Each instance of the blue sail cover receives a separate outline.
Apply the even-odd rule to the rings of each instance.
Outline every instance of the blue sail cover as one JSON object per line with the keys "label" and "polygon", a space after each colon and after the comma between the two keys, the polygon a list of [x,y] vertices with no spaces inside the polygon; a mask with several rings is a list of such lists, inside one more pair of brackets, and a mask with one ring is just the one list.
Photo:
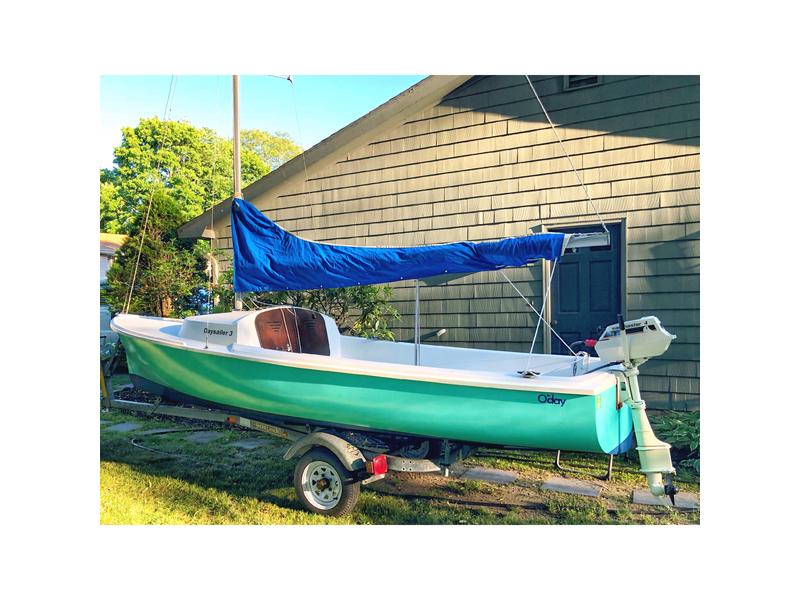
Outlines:
{"label": "blue sail cover", "polygon": [[313,242],[296,237],[273,222],[247,201],[235,198],[232,205],[231,223],[234,259],[234,290],[238,292],[297,290],[344,287],[423,278],[449,273],[465,273],[523,266],[541,258],[553,260],[562,255],[565,233],[536,234],[496,241],[475,243],[467,241],[418,247],[356,247]]}

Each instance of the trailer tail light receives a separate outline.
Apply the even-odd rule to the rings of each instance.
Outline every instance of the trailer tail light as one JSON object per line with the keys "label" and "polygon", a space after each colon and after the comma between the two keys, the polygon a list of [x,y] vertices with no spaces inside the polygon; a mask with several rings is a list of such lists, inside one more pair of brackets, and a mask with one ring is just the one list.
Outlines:
{"label": "trailer tail light", "polygon": [[371,461],[367,462],[366,467],[368,473],[375,475],[381,475],[387,473],[388,470],[387,459],[385,455],[376,455]]}

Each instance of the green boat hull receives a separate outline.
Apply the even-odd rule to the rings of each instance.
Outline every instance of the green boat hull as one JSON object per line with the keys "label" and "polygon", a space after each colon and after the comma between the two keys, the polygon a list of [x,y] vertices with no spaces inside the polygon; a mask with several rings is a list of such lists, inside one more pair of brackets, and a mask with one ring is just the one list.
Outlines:
{"label": "green boat hull", "polygon": [[554,394],[527,391],[458,385],[320,370],[249,360],[178,348],[122,334],[130,373],[176,392],[222,408],[249,413],[280,416],[301,421],[336,424],[340,426],[480,444],[619,454],[633,446],[631,411],[627,406],[617,407],[615,386],[597,395]]}

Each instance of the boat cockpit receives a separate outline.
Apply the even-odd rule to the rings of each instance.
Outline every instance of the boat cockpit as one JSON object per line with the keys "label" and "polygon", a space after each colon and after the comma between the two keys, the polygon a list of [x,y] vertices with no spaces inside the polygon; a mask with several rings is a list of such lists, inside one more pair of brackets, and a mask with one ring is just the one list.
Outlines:
{"label": "boat cockpit", "polygon": [[[244,311],[187,317],[180,328],[179,337],[188,343],[197,342],[223,345],[235,351],[244,351],[251,355],[262,350],[306,354],[364,361],[411,365],[415,364],[414,344],[342,335],[331,317],[309,309],[290,306],[277,306],[257,311]],[[458,347],[441,344],[425,344],[420,347],[419,366],[501,373],[513,373],[525,369],[557,376],[574,376],[574,357],[563,355],[549,355]],[[596,358],[586,362],[597,363]]]}

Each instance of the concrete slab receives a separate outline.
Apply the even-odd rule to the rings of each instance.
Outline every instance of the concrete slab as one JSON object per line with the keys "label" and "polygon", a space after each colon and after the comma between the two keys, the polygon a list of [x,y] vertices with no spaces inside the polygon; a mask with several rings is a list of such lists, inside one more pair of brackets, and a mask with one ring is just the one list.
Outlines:
{"label": "concrete slab", "polygon": [[185,437],[185,440],[194,443],[203,444],[211,442],[217,439],[222,436],[222,433],[215,431],[199,431],[191,434]]}
{"label": "concrete slab", "polygon": [[[633,491],[633,503],[637,504],[648,505],[671,506],[671,501],[667,498],[659,498],[655,496],[647,489],[639,489]],[[679,492],[675,497],[675,507],[678,508],[692,510],[699,510],[700,506],[698,494]]]}
{"label": "concrete slab", "polygon": [[464,472],[461,476],[463,479],[477,480],[500,484],[506,484],[514,482],[517,478],[518,474],[513,472],[490,468],[480,467],[472,467]]}
{"label": "concrete slab", "polygon": [[141,424],[128,422],[124,422],[116,425],[111,426],[105,429],[105,431],[109,431],[124,432],[132,431],[138,429],[143,426]]}
{"label": "concrete slab", "polygon": [[178,433],[186,430],[187,428],[167,428],[149,429],[145,431],[140,432],[140,435],[144,436],[147,435],[154,435],[168,433]]}
{"label": "concrete slab", "polygon": [[251,450],[265,446],[268,444],[268,440],[256,439],[246,439],[233,442],[229,445],[239,448],[247,450]]}
{"label": "concrete slab", "polygon": [[541,485],[541,489],[570,494],[587,496],[592,497],[599,497],[602,491],[601,487],[585,481],[575,479],[563,478],[550,478]]}

